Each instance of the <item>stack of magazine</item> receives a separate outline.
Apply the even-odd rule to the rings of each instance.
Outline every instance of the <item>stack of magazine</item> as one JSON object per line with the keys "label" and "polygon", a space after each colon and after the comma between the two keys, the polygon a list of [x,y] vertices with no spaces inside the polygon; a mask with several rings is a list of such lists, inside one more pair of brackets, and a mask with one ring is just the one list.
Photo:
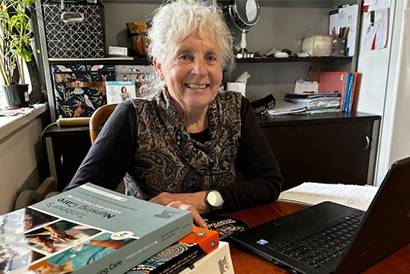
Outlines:
{"label": "stack of magazine", "polygon": [[294,93],[289,93],[285,95],[285,100],[298,105],[304,107],[307,113],[334,112],[340,111],[340,102],[341,98],[339,93],[335,92],[330,92],[326,93],[300,93],[302,94]]}
{"label": "stack of magazine", "polygon": [[233,273],[229,246],[219,241],[217,232],[193,226],[191,213],[151,203],[88,183],[52,197],[31,206],[5,214],[0,216],[0,246],[1,252],[0,273],[127,273],[155,273],[159,274],[196,273],[193,265],[200,269],[220,266],[220,261],[225,261],[226,273]]}

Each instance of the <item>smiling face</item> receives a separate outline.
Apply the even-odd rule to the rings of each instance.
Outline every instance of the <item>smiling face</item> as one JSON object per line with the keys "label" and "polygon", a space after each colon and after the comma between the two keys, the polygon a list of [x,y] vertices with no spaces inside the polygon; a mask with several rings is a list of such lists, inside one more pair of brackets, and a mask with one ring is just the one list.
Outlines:
{"label": "smiling face", "polygon": [[159,78],[165,82],[170,95],[178,104],[185,114],[202,112],[206,112],[209,103],[215,98],[222,81],[222,65],[221,50],[215,40],[214,36],[208,30],[201,33],[194,31],[193,33],[170,49],[168,56],[162,64],[154,60],[154,66]]}

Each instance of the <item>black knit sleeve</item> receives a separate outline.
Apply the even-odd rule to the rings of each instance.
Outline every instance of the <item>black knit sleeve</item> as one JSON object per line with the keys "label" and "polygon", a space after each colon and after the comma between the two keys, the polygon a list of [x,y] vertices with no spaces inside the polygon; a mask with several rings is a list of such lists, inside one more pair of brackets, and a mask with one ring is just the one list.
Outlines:
{"label": "black knit sleeve", "polygon": [[126,100],[124,103],[118,104],[114,111],[107,121],[70,183],[66,189],[70,189],[85,183],[90,182],[97,185],[111,189],[115,189],[118,185],[125,174],[132,166],[136,147],[136,115],[134,106],[131,100]]}
{"label": "black knit sleeve", "polygon": [[259,205],[274,202],[278,197],[280,193],[282,185],[282,180],[277,162],[260,128],[250,104],[246,98],[242,97],[241,112],[242,127],[236,166],[239,173],[235,184],[218,188],[225,202],[222,211],[234,211],[253,207]]}

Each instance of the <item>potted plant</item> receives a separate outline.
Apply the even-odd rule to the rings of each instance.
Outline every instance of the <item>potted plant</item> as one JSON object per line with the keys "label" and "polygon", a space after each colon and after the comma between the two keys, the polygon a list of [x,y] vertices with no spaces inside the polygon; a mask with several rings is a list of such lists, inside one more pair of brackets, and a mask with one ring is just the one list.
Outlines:
{"label": "potted plant", "polygon": [[30,12],[29,8],[33,6],[35,0],[2,0],[0,6],[0,72],[5,84],[4,90],[9,107],[25,107],[29,106],[29,101],[28,86],[26,83],[26,78],[23,72],[23,62],[26,62],[29,73],[32,86],[32,93],[37,95],[41,93],[38,69],[33,55],[33,51],[31,45],[31,39],[34,35],[32,29],[30,18]]}

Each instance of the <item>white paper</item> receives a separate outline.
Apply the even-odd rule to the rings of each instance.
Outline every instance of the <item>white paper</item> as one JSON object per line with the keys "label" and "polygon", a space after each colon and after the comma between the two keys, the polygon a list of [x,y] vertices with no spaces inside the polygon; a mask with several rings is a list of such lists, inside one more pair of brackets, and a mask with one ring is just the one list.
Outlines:
{"label": "white paper", "polygon": [[375,186],[363,185],[331,184],[307,182],[288,190],[282,192],[279,197],[279,200],[297,202],[312,205],[326,201],[330,201],[355,208],[366,211],[379,188]]}
{"label": "white paper", "polygon": [[277,100],[274,108],[268,110],[267,112],[268,114],[273,116],[278,115],[282,115],[294,113],[301,113],[305,112],[306,108],[303,106],[298,105],[293,103],[282,100]]}
{"label": "white paper", "polygon": [[363,6],[364,5],[365,6],[376,5],[378,1],[376,0],[364,0]]}
{"label": "white paper", "polygon": [[364,49],[371,51],[370,50],[372,49],[372,45],[375,38],[376,30],[377,29],[373,26],[370,26],[370,24],[367,30],[366,29],[364,44]]}
{"label": "white paper", "polygon": [[390,8],[390,0],[377,0],[377,3],[373,5],[369,5],[368,11],[378,10],[388,8]]}
{"label": "white paper", "polygon": [[246,71],[240,75],[237,79],[236,82],[247,83],[247,79],[250,78],[250,74]]}
{"label": "white paper", "polygon": [[384,8],[386,9],[376,10],[375,13],[375,29],[376,27],[375,33],[376,31],[375,49],[382,49],[386,47],[387,45],[388,36],[389,16],[389,8]]}

